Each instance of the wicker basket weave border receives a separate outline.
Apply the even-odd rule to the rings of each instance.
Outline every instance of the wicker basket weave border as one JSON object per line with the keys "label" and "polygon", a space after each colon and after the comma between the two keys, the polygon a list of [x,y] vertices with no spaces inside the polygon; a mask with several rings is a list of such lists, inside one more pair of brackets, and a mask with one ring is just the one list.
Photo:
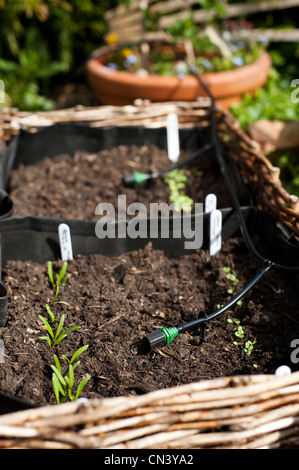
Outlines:
{"label": "wicker basket weave border", "polygon": [[281,377],[266,375],[226,377],[203,381],[160,390],[139,396],[107,398],[100,400],[86,400],[22,411],[0,416],[0,448],[83,449],[184,449],[223,448],[228,449],[283,448],[299,448],[299,371],[289,375]]}

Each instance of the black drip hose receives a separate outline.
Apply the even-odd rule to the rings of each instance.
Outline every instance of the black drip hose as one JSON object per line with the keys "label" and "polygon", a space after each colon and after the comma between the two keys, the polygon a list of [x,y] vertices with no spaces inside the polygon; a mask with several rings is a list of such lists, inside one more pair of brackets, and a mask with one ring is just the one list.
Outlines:
{"label": "black drip hose", "polygon": [[154,179],[159,178],[168,173],[174,170],[182,167],[213,147],[213,143],[209,143],[194,152],[189,156],[185,159],[179,162],[175,165],[169,168],[163,170],[159,172],[151,173],[134,173],[131,175],[127,175],[123,176],[123,183],[127,186],[131,186],[137,183]]}
{"label": "black drip hose", "polygon": [[183,325],[177,327],[178,333],[184,332],[189,329],[198,326],[211,320],[215,318],[229,309],[248,293],[252,288],[272,266],[270,262],[268,265],[264,267],[246,287],[229,302],[224,306],[218,310],[211,314],[206,317],[193,320]]}
{"label": "black drip hose", "polygon": [[190,329],[201,325],[203,326],[209,321],[215,318],[229,309],[248,293],[271,268],[293,272],[299,272],[299,267],[285,266],[274,262],[265,258],[258,252],[253,244],[248,232],[241,208],[237,197],[230,180],[225,161],[222,154],[217,132],[217,126],[215,100],[209,88],[201,79],[198,75],[195,75],[204,90],[211,100],[211,134],[212,146],[214,147],[220,170],[230,194],[232,201],[238,217],[240,229],[244,240],[249,250],[264,266],[260,271],[248,285],[228,303],[224,306],[211,314],[204,317],[198,318],[187,323],[176,327],[164,328],[149,334],[144,339],[149,349],[155,349],[171,342],[177,335]]}
{"label": "black drip hose", "polygon": [[[214,147],[220,170],[230,194],[233,204],[237,214],[242,235],[248,248],[255,257],[262,263],[268,263],[269,261],[259,254],[252,242],[247,229],[239,202],[228,175],[226,164],[222,154],[218,137],[217,130],[215,100],[209,88],[198,75],[195,75],[200,84],[211,100],[211,139]],[[299,273],[299,267],[294,267],[282,265],[278,263],[270,262],[276,269]]]}

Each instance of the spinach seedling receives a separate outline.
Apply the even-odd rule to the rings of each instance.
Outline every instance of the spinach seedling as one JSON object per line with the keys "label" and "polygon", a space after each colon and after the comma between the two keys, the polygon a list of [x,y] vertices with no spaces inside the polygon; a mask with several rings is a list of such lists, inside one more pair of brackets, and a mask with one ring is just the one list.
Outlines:
{"label": "spinach seedling", "polygon": [[[50,260],[48,263],[48,276],[52,285],[53,286],[55,290],[55,294],[54,298],[53,303],[55,303],[59,294],[59,289],[64,285],[68,278],[68,274],[66,274],[67,266],[67,262],[65,261],[59,273],[60,274],[56,274],[56,280],[54,280],[53,268],[52,263]],[[68,305],[68,303],[67,302],[59,301],[59,303],[64,303],[62,304]]]}
{"label": "spinach seedling", "polygon": [[90,379],[90,375],[87,375],[79,384],[75,394],[74,394],[73,390],[75,381],[74,369],[81,363],[78,361],[74,362],[78,357],[81,354],[89,347],[86,345],[77,350],[73,355],[71,359],[67,358],[64,354],[62,357],[68,362],[68,368],[65,374],[62,374],[62,370],[60,362],[57,356],[54,354],[55,365],[50,365],[53,371],[52,376],[52,382],[56,400],[58,404],[63,402],[68,399],[71,401],[76,401],[80,396],[83,389],[85,385]]}
{"label": "spinach seedling", "polygon": [[[46,330],[47,330],[48,336],[40,336],[39,339],[47,341],[48,344],[50,348],[54,347],[58,344],[66,337],[68,332],[81,328],[80,326],[76,326],[65,329],[67,330],[62,330],[64,323],[65,319],[65,315],[63,314],[61,318],[57,327],[56,331],[53,331],[53,329],[47,320],[41,315],[39,315],[40,320],[42,321],[45,326]],[[50,316],[52,323],[58,321],[53,314],[50,309],[47,311],[50,311],[52,315],[50,315]]]}

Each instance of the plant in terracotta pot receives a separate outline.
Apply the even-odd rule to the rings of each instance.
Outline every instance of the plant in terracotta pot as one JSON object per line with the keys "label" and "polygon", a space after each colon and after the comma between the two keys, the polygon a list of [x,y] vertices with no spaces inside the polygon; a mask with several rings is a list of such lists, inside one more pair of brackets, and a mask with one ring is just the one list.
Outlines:
{"label": "plant in terracotta pot", "polygon": [[217,102],[228,108],[235,102],[238,102],[244,93],[254,91],[266,82],[271,64],[270,56],[266,51],[263,36],[252,42],[247,32],[251,25],[247,21],[235,22],[228,22],[222,27],[210,23],[200,28],[195,24],[192,13],[188,19],[175,21],[165,32],[154,32],[155,24],[148,8],[146,12],[146,26],[153,31],[139,35],[141,39],[133,42],[121,40],[122,34],[118,35],[118,31],[111,31],[107,38],[108,46],[98,49],[87,62],[87,78],[93,89],[96,97],[101,104],[124,105],[132,103],[139,98],[153,101],[194,101],[205,93],[198,79],[198,74],[209,87]]}

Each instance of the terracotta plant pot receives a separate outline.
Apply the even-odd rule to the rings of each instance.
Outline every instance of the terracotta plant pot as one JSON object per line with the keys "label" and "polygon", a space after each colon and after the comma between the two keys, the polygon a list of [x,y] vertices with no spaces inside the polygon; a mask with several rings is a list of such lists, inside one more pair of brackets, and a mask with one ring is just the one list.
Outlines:
{"label": "terracotta plant pot", "polygon": [[[97,57],[90,58],[87,62],[87,79],[94,91],[95,96],[99,103],[106,105],[123,105],[132,104],[136,98],[147,99],[153,102],[172,101],[193,101],[202,96],[207,96],[196,78],[190,75],[183,78],[152,75],[141,77],[136,74],[112,69],[105,66],[107,62],[109,53],[114,49],[104,48],[98,52]],[[271,65],[271,58],[267,52],[263,52],[260,58],[253,63],[230,70],[221,72],[209,73],[201,75],[202,80],[208,85],[217,102],[228,109],[233,103],[238,102],[245,93],[254,91],[266,83]]]}

